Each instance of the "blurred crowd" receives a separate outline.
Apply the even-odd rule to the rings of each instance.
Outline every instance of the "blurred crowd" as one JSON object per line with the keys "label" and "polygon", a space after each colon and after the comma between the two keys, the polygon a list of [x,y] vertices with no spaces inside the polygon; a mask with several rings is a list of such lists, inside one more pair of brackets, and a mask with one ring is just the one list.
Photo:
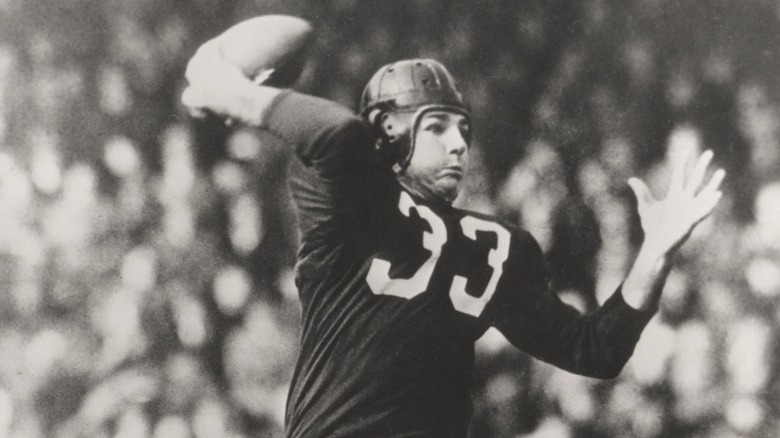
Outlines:
{"label": "blurred crowd", "polygon": [[604,300],[621,282],[642,236],[626,179],[641,176],[660,197],[668,183],[668,162],[687,148],[715,150],[717,164],[728,171],[724,200],[684,247],[669,278],[658,315],[650,323],[625,371],[616,380],[602,381],[574,376],[527,357],[491,329],[477,344],[472,437],[772,437],[780,435],[780,389],[777,329],[780,322],[780,90],[780,6],[760,0],[683,1],[426,1],[100,0],[0,0],[0,438],[84,437],[181,438],[281,436],[287,387],[297,353],[299,310],[293,276],[297,235],[284,180],[286,162],[278,140],[216,120],[192,121],[178,104],[186,62],[199,44],[242,19],[266,13],[287,13],[310,19],[318,31],[308,65],[296,88],[354,107],[362,87],[376,68],[398,58],[431,56],[447,64],[460,81],[474,111],[474,163],[460,206],[501,216],[530,230],[546,252],[555,292],[585,312]]}

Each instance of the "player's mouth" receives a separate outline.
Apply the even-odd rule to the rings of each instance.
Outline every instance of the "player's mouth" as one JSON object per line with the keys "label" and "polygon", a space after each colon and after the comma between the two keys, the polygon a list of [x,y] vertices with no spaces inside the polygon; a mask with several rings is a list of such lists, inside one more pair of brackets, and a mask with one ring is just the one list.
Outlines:
{"label": "player's mouth", "polygon": [[447,177],[452,178],[459,180],[463,178],[463,171],[462,166],[456,165],[446,167],[439,172],[439,176],[443,178]]}

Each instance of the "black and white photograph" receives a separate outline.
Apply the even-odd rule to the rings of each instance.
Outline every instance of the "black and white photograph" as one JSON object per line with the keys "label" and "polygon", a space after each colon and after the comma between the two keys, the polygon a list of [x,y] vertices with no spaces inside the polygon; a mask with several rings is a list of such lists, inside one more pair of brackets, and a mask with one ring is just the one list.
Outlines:
{"label": "black and white photograph", "polygon": [[770,438],[780,436],[780,4],[778,0],[123,0],[0,0],[0,438]]}

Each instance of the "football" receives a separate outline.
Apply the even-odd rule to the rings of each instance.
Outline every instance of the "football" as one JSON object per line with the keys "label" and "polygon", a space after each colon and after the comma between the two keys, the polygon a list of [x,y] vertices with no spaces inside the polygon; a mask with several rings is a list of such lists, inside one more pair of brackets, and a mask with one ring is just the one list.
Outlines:
{"label": "football", "polygon": [[295,82],[303,69],[306,59],[306,52],[312,33],[312,25],[307,21],[297,17],[282,15],[264,15],[245,20],[231,27],[218,37],[221,54],[225,60],[240,68],[246,76],[256,81],[275,86],[288,86]]}

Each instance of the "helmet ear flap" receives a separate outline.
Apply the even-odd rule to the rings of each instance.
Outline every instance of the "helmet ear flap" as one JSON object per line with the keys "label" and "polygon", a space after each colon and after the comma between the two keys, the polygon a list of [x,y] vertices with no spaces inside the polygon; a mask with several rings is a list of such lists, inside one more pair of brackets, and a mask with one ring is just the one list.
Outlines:
{"label": "helmet ear flap", "polygon": [[375,148],[383,162],[392,163],[395,159],[392,155],[390,145],[390,139],[383,128],[382,123],[387,117],[388,105],[378,105],[370,110],[367,114],[364,115],[372,126],[377,138],[375,144]]}
{"label": "helmet ear flap", "polygon": [[366,117],[372,125],[377,136],[375,148],[383,161],[389,164],[399,164],[406,159],[410,146],[409,133],[410,129],[407,118],[411,115],[404,112],[392,111],[390,106],[384,106],[384,108],[373,108]]}

